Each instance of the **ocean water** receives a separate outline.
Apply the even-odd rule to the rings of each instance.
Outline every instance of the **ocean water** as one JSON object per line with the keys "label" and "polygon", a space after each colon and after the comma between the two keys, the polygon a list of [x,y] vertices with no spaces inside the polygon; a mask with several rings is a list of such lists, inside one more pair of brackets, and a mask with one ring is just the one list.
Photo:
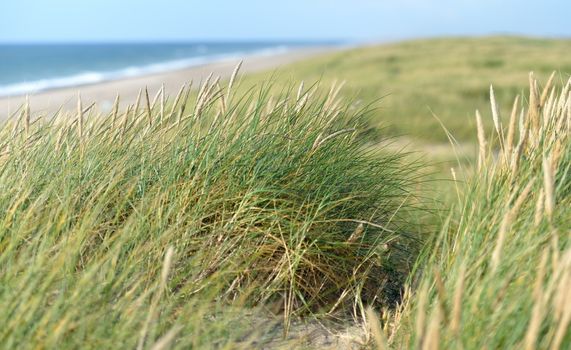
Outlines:
{"label": "ocean water", "polygon": [[287,51],[293,48],[316,44],[302,43],[270,42],[265,43],[258,42],[254,43],[161,43],[65,44],[0,44],[0,96],[20,95],[49,89],[81,85],[178,69],[220,60],[254,54],[269,55]]}

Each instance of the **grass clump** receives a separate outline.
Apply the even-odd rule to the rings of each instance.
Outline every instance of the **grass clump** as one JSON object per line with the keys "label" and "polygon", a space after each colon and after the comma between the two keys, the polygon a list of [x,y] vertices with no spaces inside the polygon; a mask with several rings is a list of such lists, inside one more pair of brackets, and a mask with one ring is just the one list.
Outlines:
{"label": "grass clump", "polygon": [[407,167],[401,155],[369,149],[366,138],[358,137],[365,112],[337,101],[333,93],[322,97],[310,90],[275,99],[263,87],[239,98],[210,78],[200,87],[196,99],[187,103],[188,88],[170,103],[162,93],[152,102],[146,92],[122,113],[115,107],[109,115],[98,115],[92,105],[86,108],[79,99],[76,115],[59,113],[49,119],[32,120],[27,104],[17,120],[6,123],[0,134],[0,210],[5,214],[0,225],[0,343],[7,348],[44,346],[50,348],[154,348],[223,347],[234,342],[244,343],[250,330],[232,325],[232,320],[241,318],[244,306],[269,308],[288,317],[308,313],[358,310],[363,303],[388,305],[398,300],[402,282],[416,252],[418,236],[410,212],[416,204],[410,188],[415,181],[414,166]]}
{"label": "grass clump", "polygon": [[[567,349],[571,343],[571,225],[571,84],[571,79],[558,91],[548,82],[541,93],[536,80],[530,74],[530,92],[527,104],[515,102],[508,127],[496,122],[496,130],[491,138],[480,129],[480,154],[479,169],[468,182],[458,210],[452,212],[438,237],[426,247],[417,264],[416,279],[412,284],[416,290],[401,306],[400,311],[386,317],[395,321],[374,329],[379,347],[386,347],[387,341],[397,348],[420,347],[430,349],[444,348],[455,349],[511,348],[530,349]],[[492,105],[492,119],[499,120],[497,106]],[[492,89],[491,101],[495,100]]]}

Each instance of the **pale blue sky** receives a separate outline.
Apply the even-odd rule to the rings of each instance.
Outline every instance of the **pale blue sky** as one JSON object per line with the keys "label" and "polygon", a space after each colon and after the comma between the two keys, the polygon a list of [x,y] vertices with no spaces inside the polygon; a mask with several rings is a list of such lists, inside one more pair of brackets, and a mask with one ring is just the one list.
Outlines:
{"label": "pale blue sky", "polygon": [[0,0],[0,42],[94,41],[251,40],[278,39],[315,40],[324,39],[373,40],[389,40],[414,37],[450,35],[517,34],[539,36],[571,36],[571,0],[344,0],[186,0]]}

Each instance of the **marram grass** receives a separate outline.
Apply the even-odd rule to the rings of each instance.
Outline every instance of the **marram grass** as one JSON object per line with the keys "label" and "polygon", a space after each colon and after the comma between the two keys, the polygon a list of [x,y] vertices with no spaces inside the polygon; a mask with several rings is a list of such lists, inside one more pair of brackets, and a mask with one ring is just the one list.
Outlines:
{"label": "marram grass", "polygon": [[[154,95],[142,89],[135,103],[121,110],[119,95],[110,113],[103,116],[79,98],[76,113],[61,113],[42,119],[33,119],[33,107],[27,102],[16,117],[3,125],[0,138],[0,237],[0,346],[4,348],[129,348],[140,349],[201,348],[248,348],[269,346],[277,336],[270,313],[283,316],[286,332],[291,317],[320,314],[363,317],[372,348],[464,349],[566,349],[571,345],[571,144],[571,81],[558,88],[554,74],[540,91],[536,78],[530,76],[530,95],[516,99],[511,112],[503,117],[492,87],[490,119],[478,111],[476,120],[479,149],[478,166],[439,232],[418,254],[419,242],[430,229],[414,221],[419,200],[411,190],[418,180],[417,169],[404,155],[374,148],[363,129],[367,111],[337,99],[339,87],[333,87],[327,96],[301,86],[273,97],[266,86],[235,97],[236,73],[225,87],[210,76],[195,92],[186,86],[170,101],[162,89]],[[493,134],[486,133],[486,119],[491,120]]]}
{"label": "marram grass", "polygon": [[[199,89],[195,99],[189,99],[190,87],[182,89],[171,103],[161,90],[153,100],[145,88],[135,104],[119,110],[119,95],[109,115],[98,114],[78,97],[77,113],[62,112],[44,119],[31,119],[31,106],[27,103],[16,118],[4,124],[0,137],[0,272],[0,343],[3,348],[135,348],[139,349],[248,347],[252,329],[238,321],[249,310],[268,309],[288,317],[313,313],[356,313],[365,304],[390,306],[399,300],[403,281],[414,258],[419,233],[410,222],[414,196],[410,190],[415,181],[415,168],[397,153],[372,151],[361,131],[365,111],[335,100],[334,92],[324,97],[306,89],[272,98],[264,87],[239,97],[210,77]],[[268,325],[263,322],[255,326],[261,334]]]}
{"label": "marram grass", "polygon": [[[479,170],[468,181],[458,209],[452,211],[439,236],[426,246],[417,263],[417,271],[411,278],[411,288],[398,309],[383,313],[383,325],[372,310],[368,314],[376,348],[466,349],[570,349],[571,342],[571,80],[564,83],[562,88],[554,87],[552,77],[541,92],[534,77],[530,74],[530,93],[527,99],[516,99],[507,128],[501,123],[492,88],[491,95],[495,134],[486,136],[482,128],[477,128],[480,147]],[[482,117],[477,113],[478,126]]]}

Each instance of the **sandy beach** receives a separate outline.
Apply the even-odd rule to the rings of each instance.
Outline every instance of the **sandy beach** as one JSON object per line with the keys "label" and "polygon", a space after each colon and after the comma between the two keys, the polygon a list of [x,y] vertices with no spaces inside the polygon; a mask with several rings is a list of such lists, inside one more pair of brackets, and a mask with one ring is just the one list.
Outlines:
{"label": "sandy beach", "polygon": [[[182,85],[192,80],[196,82],[204,79],[211,73],[222,78],[229,77],[239,61],[243,61],[241,72],[246,73],[265,71],[279,68],[293,62],[312,56],[336,49],[332,47],[314,47],[293,50],[284,53],[269,55],[253,55],[238,59],[224,60],[173,71],[118,80],[109,81],[95,84],[43,91],[29,95],[31,109],[35,115],[47,114],[55,112],[61,107],[65,109],[75,109],[78,92],[80,92],[85,106],[96,101],[100,110],[105,111],[110,109],[117,93],[121,94],[121,104],[134,103],[140,88],[148,87],[150,93],[154,94],[164,83],[166,94],[175,95]],[[25,96],[11,96],[9,97],[0,97],[0,120],[4,120],[17,111],[25,100]]]}

